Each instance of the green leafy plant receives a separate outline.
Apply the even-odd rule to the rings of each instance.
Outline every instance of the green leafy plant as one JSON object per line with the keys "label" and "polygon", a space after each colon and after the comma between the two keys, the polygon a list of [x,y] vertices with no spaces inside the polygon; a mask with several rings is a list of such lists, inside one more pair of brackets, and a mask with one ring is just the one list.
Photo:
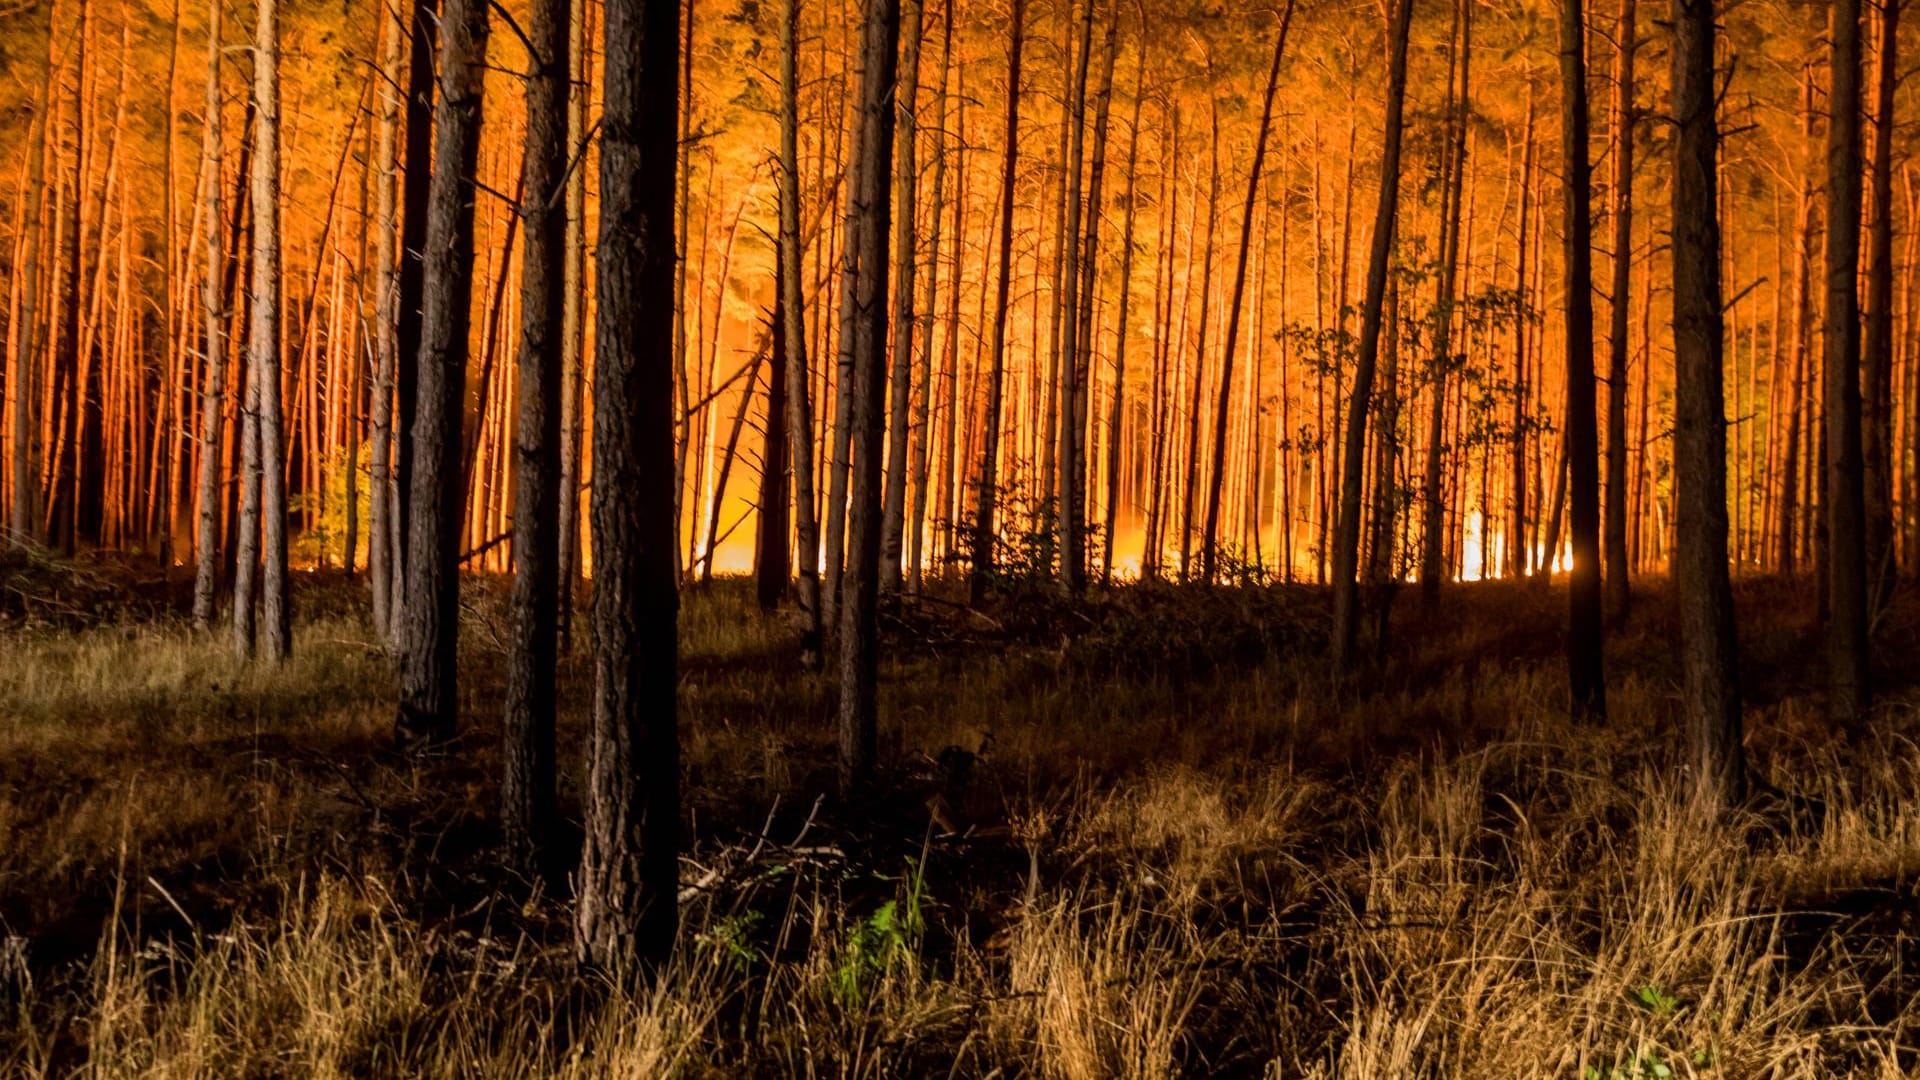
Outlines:
{"label": "green leafy plant", "polygon": [[886,901],[868,917],[854,926],[831,980],[833,995],[845,1008],[855,1005],[865,997],[872,984],[885,974],[890,966],[916,948],[925,926],[922,906],[924,880],[920,865],[911,865],[903,880],[906,890],[903,898]]}

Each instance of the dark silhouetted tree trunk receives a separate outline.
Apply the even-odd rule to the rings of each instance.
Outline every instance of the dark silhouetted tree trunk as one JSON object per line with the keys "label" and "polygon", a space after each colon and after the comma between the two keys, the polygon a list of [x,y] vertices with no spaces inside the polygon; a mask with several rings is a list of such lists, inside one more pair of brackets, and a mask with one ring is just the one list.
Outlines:
{"label": "dark silhouetted tree trunk", "polygon": [[756,539],[754,568],[757,604],[765,611],[776,610],[785,596],[791,572],[789,556],[789,508],[786,413],[787,407],[787,378],[786,373],[787,333],[778,298],[785,288],[783,259],[776,268],[776,308],[769,313],[772,325],[771,362],[760,462],[760,477],[756,514]]}
{"label": "dark silhouetted tree trunk", "polygon": [[473,278],[475,181],[482,106],[482,83],[488,27],[486,0],[448,0],[440,26],[440,92],[434,124],[435,150],[428,211],[423,319],[418,367],[418,395],[411,439],[414,450],[402,618],[401,699],[395,734],[402,740],[451,738],[457,724],[458,567],[461,526],[462,427]]}
{"label": "dark silhouetted tree trunk", "polygon": [[1862,472],[1859,307],[1858,284],[1861,195],[1860,70],[1860,0],[1836,0],[1830,10],[1831,78],[1827,148],[1827,195],[1825,357],[1827,575],[1831,608],[1828,632],[1831,715],[1849,722],[1863,715],[1871,702],[1868,679],[1867,544]]}
{"label": "dark silhouetted tree trunk", "polygon": [[1566,403],[1572,556],[1569,596],[1568,670],[1572,712],[1579,718],[1602,719],[1606,714],[1603,649],[1598,443],[1593,358],[1589,140],[1585,63],[1585,25],[1583,0],[1562,0],[1561,62],[1565,213],[1566,333]]}
{"label": "dark silhouetted tree trunk", "polygon": [[1637,39],[1635,0],[1621,0],[1615,43],[1617,51],[1613,102],[1612,265],[1610,304],[1604,545],[1607,604],[1615,619],[1625,619],[1631,606],[1630,564],[1627,540],[1628,512],[1626,416],[1630,351],[1629,299],[1631,291],[1634,143],[1636,121],[1634,68]]}
{"label": "dark silhouetted tree trunk", "polygon": [[394,451],[392,585],[390,593],[391,641],[402,642],[400,622],[406,602],[406,565],[411,548],[412,489],[416,448],[414,439],[424,307],[425,261],[434,144],[435,53],[440,24],[438,0],[414,0],[411,13],[405,126],[405,165],[402,183],[401,224],[395,345],[396,371],[394,383],[396,447]]}
{"label": "dark silhouetted tree trunk", "polygon": [[1012,0],[1008,77],[1005,106],[1004,141],[1005,154],[999,215],[998,260],[987,394],[980,468],[976,479],[977,499],[971,539],[970,598],[975,605],[983,601],[994,573],[995,512],[1005,376],[1005,351],[1011,276],[1013,225],[1018,157],[1019,98],[1025,0]]}
{"label": "dark silhouetted tree trunk", "polygon": [[522,185],[524,237],[517,389],[519,400],[514,466],[512,633],[503,746],[502,820],[511,861],[530,879],[541,875],[555,813],[555,713],[560,542],[559,529],[562,371],[570,55],[570,0],[537,0],[529,20],[530,74],[526,86],[527,121]]}
{"label": "dark silhouetted tree trunk", "polygon": [[892,370],[887,421],[887,451],[884,482],[880,585],[882,593],[895,593],[901,585],[910,455],[910,422],[912,405],[916,251],[915,209],[918,178],[916,103],[924,20],[922,0],[902,0],[901,57],[896,109],[898,128],[894,180],[897,190],[897,211],[894,216],[894,261]]}
{"label": "dark silhouetted tree trunk", "polygon": [[583,968],[620,971],[635,962],[656,969],[671,955],[677,930],[679,755],[676,703],[678,598],[676,584],[673,303],[676,248],[674,232],[680,8],[678,0],[611,0],[606,5],[595,358],[592,515],[594,667],[584,814],[585,841],[577,888],[575,952]]}
{"label": "dark silhouetted tree trunk", "polygon": [[1718,202],[1714,5],[1711,0],[1674,0],[1673,107],[1677,133],[1673,212],[1673,265],[1676,380],[1675,480],[1676,527],[1675,574],[1680,613],[1689,748],[1700,798],[1714,807],[1743,799],[1745,780],[1734,615],[1727,556],[1726,443],[1722,361],[1723,341]]}
{"label": "dark silhouetted tree trunk", "polygon": [[843,790],[865,785],[875,765],[877,716],[877,604],[882,533],[882,459],[885,429],[885,364],[888,321],[887,240],[891,204],[887,165],[892,159],[896,46],[899,29],[899,0],[869,0],[864,30],[865,58],[862,76],[858,187],[849,191],[849,218],[859,217],[854,285],[855,312],[850,423],[853,462],[848,513],[848,558],[840,607],[838,732],[840,777]]}
{"label": "dark silhouetted tree trunk", "polygon": [[1366,457],[1365,447],[1369,407],[1378,364],[1384,311],[1396,225],[1408,46],[1413,0],[1397,0],[1389,30],[1389,61],[1382,170],[1362,315],[1361,334],[1342,460],[1342,482],[1337,530],[1333,555],[1334,623],[1333,647],[1335,667],[1343,672],[1351,665],[1358,636],[1358,564]]}
{"label": "dark silhouetted tree trunk", "polygon": [[802,283],[802,250],[799,219],[798,104],[797,51],[800,0],[785,0],[781,29],[781,133],[779,178],[779,315],[783,336],[788,415],[787,426],[791,446],[796,554],[798,561],[798,598],[803,624],[803,654],[810,664],[817,661],[823,648],[819,537],[815,487],[813,433],[814,421],[810,391]]}

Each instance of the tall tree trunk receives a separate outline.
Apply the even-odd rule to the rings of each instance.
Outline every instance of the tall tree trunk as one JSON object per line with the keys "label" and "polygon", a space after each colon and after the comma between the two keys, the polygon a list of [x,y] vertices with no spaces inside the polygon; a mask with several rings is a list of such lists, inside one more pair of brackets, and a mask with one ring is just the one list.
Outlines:
{"label": "tall tree trunk", "polygon": [[530,18],[530,72],[526,92],[527,120],[520,214],[524,222],[521,291],[521,330],[517,372],[518,413],[514,462],[512,633],[503,753],[502,820],[511,861],[531,879],[543,874],[555,812],[555,715],[560,538],[559,531],[562,369],[570,71],[570,0],[537,0]]}
{"label": "tall tree trunk", "polygon": [[474,263],[474,210],[488,22],[486,0],[448,0],[440,26],[440,93],[434,122],[435,150],[428,209],[424,299],[416,407],[411,440],[415,452],[404,573],[401,696],[395,736],[402,741],[449,739],[458,720],[457,648],[463,418]]}
{"label": "tall tree trunk", "polygon": [[202,283],[202,302],[205,327],[202,404],[200,427],[200,465],[197,483],[199,511],[196,534],[196,570],[193,603],[193,624],[203,632],[212,625],[218,576],[221,441],[226,359],[226,317],[220,285],[224,261],[221,218],[222,154],[220,69],[223,55],[222,28],[224,0],[210,0],[209,9],[203,172],[205,177],[207,266]]}
{"label": "tall tree trunk", "polygon": [[1342,489],[1333,560],[1334,610],[1334,663],[1343,673],[1352,663],[1357,637],[1357,579],[1368,412],[1378,361],[1385,301],[1396,226],[1408,46],[1413,0],[1397,0],[1389,33],[1389,66],[1380,192],[1373,231],[1359,348],[1342,458]]}
{"label": "tall tree trunk", "polygon": [[799,221],[798,94],[797,62],[800,0],[785,0],[781,29],[781,115],[779,189],[780,320],[783,330],[784,364],[787,387],[787,429],[791,443],[793,503],[798,567],[798,601],[803,622],[802,652],[810,665],[817,662],[823,647],[819,539],[815,489],[813,436],[814,420],[810,391],[802,285],[802,246]]}
{"label": "tall tree trunk", "polygon": [[900,0],[869,0],[864,31],[865,59],[861,82],[861,135],[856,152],[863,162],[858,187],[849,191],[849,218],[859,217],[854,285],[855,312],[850,422],[853,463],[849,506],[847,571],[840,605],[838,734],[840,779],[844,791],[864,785],[872,775],[876,750],[877,706],[877,605],[881,531],[888,278],[887,241],[891,204],[886,164],[892,160],[894,89]]}
{"label": "tall tree trunk", "polygon": [[375,631],[391,642],[393,581],[395,497],[393,481],[394,429],[394,385],[397,363],[395,338],[398,302],[396,272],[398,222],[395,201],[395,159],[401,103],[399,82],[406,23],[383,16],[382,80],[378,95],[379,108],[375,168],[376,243],[374,344],[375,372],[372,399],[369,512],[369,574]]}
{"label": "tall tree trunk", "polygon": [[259,635],[268,659],[284,660],[290,652],[291,622],[286,593],[288,560],[288,510],[282,432],[280,349],[280,272],[278,26],[277,0],[259,0],[255,47],[255,151],[252,163],[252,301],[248,346],[255,390],[261,531],[261,601]]}
{"label": "tall tree trunk", "polygon": [[[933,341],[941,269],[942,219],[949,154],[954,140],[950,128],[948,83],[952,74],[953,0],[945,0],[940,77],[938,91],[940,150],[936,156],[932,185],[933,199],[929,215],[931,225],[925,314],[920,326],[920,350],[924,359],[919,380],[920,388],[915,409],[911,470],[912,502],[908,510],[907,566],[909,591],[921,592],[926,559],[924,543],[930,493],[930,448],[935,434],[932,424],[935,364]],[[957,355],[950,347],[944,360],[949,382],[953,379],[952,366]],[[949,418],[959,405],[950,396],[947,413]],[[947,330],[950,341],[956,331],[956,324],[950,319]],[[957,295],[960,275],[956,272],[952,287]],[[955,244],[964,239],[956,228]]]}
{"label": "tall tree trunk", "polygon": [[585,842],[577,889],[575,952],[583,967],[619,970],[635,961],[657,968],[671,955],[677,930],[679,762],[676,686],[678,668],[673,383],[674,208],[680,56],[678,0],[610,0],[606,5],[594,389],[593,548],[594,699],[590,722],[584,818]]}
{"label": "tall tree trunk", "polygon": [[[1530,382],[1529,346],[1533,331],[1528,317],[1529,258],[1533,241],[1529,229],[1533,213],[1532,197],[1536,146],[1534,136],[1536,117],[1533,80],[1529,76],[1523,140],[1515,277],[1515,295],[1518,307],[1513,330],[1514,345],[1515,387],[1511,434],[1511,466],[1510,549],[1518,553],[1517,562],[1510,557],[1510,572],[1523,577],[1534,573],[1534,545],[1529,538],[1529,455],[1530,413],[1537,384]],[[1550,553],[1545,558],[1550,568]]]}
{"label": "tall tree trunk", "polygon": [[1884,603],[1895,580],[1893,481],[1894,456],[1893,397],[1893,225],[1892,148],[1898,75],[1896,67],[1898,22],[1902,0],[1880,0],[1875,119],[1871,170],[1872,208],[1867,279],[1863,401],[1863,477],[1866,569],[1871,604]]}
{"label": "tall tree trunk", "polygon": [[1084,532],[1075,522],[1075,508],[1083,509],[1085,476],[1075,457],[1073,404],[1080,394],[1078,365],[1074,353],[1080,332],[1080,307],[1076,293],[1080,283],[1083,175],[1086,94],[1090,62],[1095,0],[1086,0],[1072,66],[1068,73],[1069,94],[1063,105],[1064,118],[1060,228],[1054,287],[1053,344],[1049,360],[1053,368],[1055,399],[1047,433],[1048,474],[1055,496],[1051,510],[1053,539],[1059,555],[1058,582],[1070,594],[1084,590]]}
{"label": "tall tree trunk", "polygon": [[1583,0],[1562,0],[1561,54],[1565,215],[1566,321],[1566,421],[1573,567],[1570,575],[1568,656],[1571,708],[1576,717],[1598,720],[1606,716],[1604,673],[1600,552],[1600,511],[1597,424],[1593,365],[1590,179]]}
{"label": "tall tree trunk", "polygon": [[1607,605],[1615,619],[1625,619],[1632,603],[1627,538],[1627,459],[1626,414],[1630,352],[1629,300],[1631,292],[1634,137],[1636,122],[1634,63],[1638,45],[1635,0],[1621,0],[1616,29],[1616,61],[1613,108],[1612,273],[1610,296],[1608,403],[1607,408],[1606,491],[1604,534]]}
{"label": "tall tree trunk", "polygon": [[1746,793],[1734,613],[1727,559],[1726,433],[1722,364],[1723,342],[1718,199],[1714,5],[1711,0],[1674,0],[1673,109],[1677,130],[1673,215],[1675,360],[1676,585],[1680,612],[1688,738],[1697,795],[1709,807],[1738,803]]}
{"label": "tall tree trunk", "polygon": [[41,282],[40,248],[43,195],[47,185],[46,148],[54,115],[58,59],[53,4],[48,6],[48,53],[45,79],[32,123],[28,124],[29,145],[22,246],[17,274],[21,286],[16,326],[15,363],[8,375],[13,427],[11,444],[12,496],[9,514],[9,529],[12,545],[23,547],[39,542],[38,512],[39,418],[34,399],[39,393],[38,361],[43,341],[38,299]]}
{"label": "tall tree trunk", "polygon": [[1452,337],[1462,213],[1462,200],[1466,150],[1466,115],[1469,109],[1472,4],[1463,2],[1457,6],[1459,83],[1449,90],[1448,144],[1443,155],[1443,198],[1436,311],[1432,350],[1433,372],[1426,458],[1422,482],[1423,514],[1422,544],[1418,575],[1423,602],[1432,606],[1446,577],[1445,540],[1446,505],[1443,500],[1442,477],[1447,450],[1445,417],[1454,360]]}
{"label": "tall tree trunk", "polygon": [[581,577],[581,531],[579,526],[585,385],[584,362],[586,292],[590,284],[586,275],[585,210],[587,167],[584,161],[589,135],[587,123],[590,71],[586,27],[592,8],[590,0],[574,0],[569,25],[569,54],[572,71],[569,79],[568,142],[570,156],[566,195],[566,253],[562,327],[561,468],[559,518],[560,552],[558,622],[558,651],[564,656],[570,648],[575,593]]}
{"label": "tall tree trunk", "polygon": [[1827,196],[1825,358],[1827,571],[1831,608],[1828,635],[1831,714],[1845,722],[1863,716],[1872,701],[1868,678],[1867,543],[1862,474],[1859,299],[1858,288],[1861,181],[1860,83],[1861,57],[1859,0],[1836,0],[1830,10],[1831,76],[1827,146]]}
{"label": "tall tree trunk", "polygon": [[406,603],[406,563],[410,557],[414,466],[417,455],[414,435],[419,389],[419,371],[424,312],[425,266],[434,142],[435,55],[441,22],[439,0],[412,0],[406,114],[405,162],[402,187],[394,385],[396,446],[394,450],[392,584],[390,595],[390,639],[403,645],[402,620]]}
{"label": "tall tree trunk", "polygon": [[[897,592],[901,583],[910,452],[909,445],[915,327],[914,302],[916,259],[915,213],[918,178],[916,104],[924,17],[922,0],[903,0],[897,114],[898,136],[895,149],[894,176],[897,206],[894,216],[894,262],[892,370],[888,411],[879,586],[883,594]],[[922,364],[931,363],[931,357],[922,357]]]}
{"label": "tall tree trunk", "polygon": [[998,262],[987,396],[974,521],[972,528],[969,591],[972,604],[983,602],[994,574],[995,512],[998,480],[998,453],[1001,434],[1006,361],[1005,352],[1011,275],[1013,226],[1018,157],[1018,111],[1024,28],[1025,0],[1012,0],[1009,58],[1003,141],[1005,150],[999,218]]}
{"label": "tall tree trunk", "polygon": [[1121,240],[1120,297],[1113,361],[1113,390],[1108,421],[1109,437],[1106,449],[1105,536],[1101,573],[1102,583],[1111,581],[1113,558],[1120,522],[1123,423],[1126,413],[1126,364],[1129,333],[1136,220],[1139,200],[1138,179],[1138,155],[1140,139],[1140,118],[1148,47],[1151,39],[1143,25],[1128,136],[1127,190]]}

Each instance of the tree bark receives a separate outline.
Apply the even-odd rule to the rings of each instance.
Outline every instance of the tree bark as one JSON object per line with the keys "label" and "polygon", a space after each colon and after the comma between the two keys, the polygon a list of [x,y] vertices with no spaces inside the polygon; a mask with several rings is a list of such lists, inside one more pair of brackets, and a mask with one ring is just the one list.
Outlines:
{"label": "tree bark", "polygon": [[474,258],[474,206],[488,22],[486,0],[447,0],[441,24],[440,84],[434,125],[435,151],[428,205],[424,291],[416,409],[411,436],[414,453],[404,577],[401,694],[395,734],[400,741],[443,741],[453,736],[458,720],[457,650],[463,418]]}
{"label": "tree bark", "polygon": [[1895,579],[1893,480],[1894,459],[1893,396],[1893,223],[1892,150],[1898,73],[1896,69],[1898,22],[1902,0],[1880,0],[1876,72],[1876,106],[1870,179],[1873,208],[1869,234],[1863,385],[1863,483],[1865,518],[1865,555],[1870,605],[1885,603]]}
{"label": "tree bark", "polygon": [[891,207],[886,165],[892,158],[896,48],[900,19],[899,0],[869,0],[864,30],[865,59],[861,82],[860,184],[849,192],[849,219],[857,219],[853,305],[856,315],[853,327],[850,427],[853,462],[848,518],[848,558],[840,605],[838,733],[840,782],[846,792],[868,784],[875,764],[877,719],[877,609],[882,531],[882,462],[884,427],[888,275],[886,242]]}
{"label": "tree bark", "polygon": [[417,455],[414,439],[424,312],[425,265],[434,141],[435,56],[440,27],[439,0],[413,0],[410,23],[409,61],[405,115],[405,148],[395,341],[395,437],[393,494],[392,587],[390,591],[391,641],[402,642],[406,593],[406,564],[410,556],[414,465]]}
{"label": "tree bark", "polygon": [[797,60],[801,0],[785,0],[781,29],[781,115],[779,189],[780,320],[782,325],[788,414],[787,429],[791,444],[793,505],[798,566],[798,602],[803,622],[802,652],[809,665],[817,663],[823,647],[819,538],[814,472],[813,419],[802,290],[802,249],[799,220],[798,105]]}
{"label": "tree bark", "polygon": [[1571,531],[1573,560],[1569,593],[1568,671],[1572,713],[1580,719],[1601,720],[1606,714],[1603,661],[1598,444],[1593,362],[1590,179],[1583,0],[1562,0],[1561,52],[1565,218],[1566,315],[1566,403]]}
{"label": "tree bark", "polygon": [[383,17],[382,80],[378,94],[379,108],[376,151],[376,244],[374,344],[375,360],[371,426],[368,566],[375,631],[391,643],[393,626],[392,617],[395,495],[393,482],[394,426],[394,385],[397,362],[395,338],[398,302],[396,272],[398,220],[395,203],[395,158],[401,102],[399,84],[405,23]]}
{"label": "tree bark", "polygon": [[671,955],[677,930],[679,758],[676,706],[678,601],[676,580],[673,315],[680,5],[677,0],[610,0],[606,5],[594,390],[593,549],[594,700],[590,722],[584,818],[585,842],[578,882],[574,952],[583,968],[623,972],[636,963],[656,971]]}
{"label": "tree bark", "polygon": [[888,413],[879,581],[882,594],[896,593],[901,585],[910,451],[910,422],[912,406],[916,249],[915,211],[918,179],[916,103],[924,20],[922,0],[903,0],[900,49],[895,176],[897,211],[894,215],[892,367]]}
{"label": "tree bark", "polygon": [[196,570],[193,603],[193,624],[203,632],[212,625],[218,576],[219,487],[226,350],[226,316],[220,284],[224,260],[221,211],[222,157],[220,66],[222,62],[222,26],[224,0],[211,0],[209,7],[203,170],[206,180],[205,210],[207,265],[202,284],[204,327],[204,384],[200,425],[200,466],[197,480],[199,512],[196,533]]}
{"label": "tree bark", "polygon": [[1397,0],[1389,33],[1389,66],[1380,193],[1373,230],[1360,339],[1342,461],[1342,487],[1333,561],[1334,607],[1334,663],[1343,674],[1352,664],[1358,632],[1358,569],[1368,412],[1379,356],[1384,309],[1396,226],[1408,46],[1413,0]]}
{"label": "tree bark", "polygon": [[561,409],[570,71],[570,0],[537,0],[529,20],[531,73],[526,84],[526,136],[523,162],[521,332],[517,372],[518,411],[514,466],[512,631],[503,753],[502,819],[510,860],[531,880],[544,874],[555,814],[555,713],[560,551]]}
{"label": "tree bark", "polygon": [[1637,40],[1635,0],[1621,0],[1616,29],[1616,62],[1613,105],[1612,264],[1610,300],[1605,512],[1604,535],[1607,605],[1615,619],[1625,619],[1631,607],[1630,563],[1627,542],[1627,459],[1626,414],[1630,352],[1629,298],[1631,294],[1634,140],[1637,117],[1634,99]]}
{"label": "tree bark", "polygon": [[1827,573],[1831,608],[1827,634],[1832,716],[1847,723],[1862,717],[1872,702],[1868,678],[1867,543],[1862,473],[1859,303],[1858,288],[1861,181],[1860,82],[1861,56],[1859,0],[1836,0],[1830,10],[1830,86],[1827,146],[1827,195],[1825,357]]}
{"label": "tree bark", "polygon": [[976,506],[971,538],[970,601],[977,605],[983,602],[994,576],[995,513],[1005,377],[1005,351],[1011,274],[1014,207],[1018,160],[1019,97],[1024,28],[1025,0],[1012,0],[1010,43],[1003,140],[1005,149],[999,217],[998,262],[988,383],[980,466],[977,478]]}
{"label": "tree bark", "polygon": [[1722,363],[1723,341],[1718,200],[1714,3],[1710,0],[1673,0],[1673,109],[1677,130],[1675,180],[1673,190],[1673,264],[1676,383],[1675,480],[1676,524],[1675,579],[1680,612],[1688,738],[1697,797],[1710,808],[1730,805],[1744,799],[1745,781],[1734,613],[1727,559],[1726,437]]}

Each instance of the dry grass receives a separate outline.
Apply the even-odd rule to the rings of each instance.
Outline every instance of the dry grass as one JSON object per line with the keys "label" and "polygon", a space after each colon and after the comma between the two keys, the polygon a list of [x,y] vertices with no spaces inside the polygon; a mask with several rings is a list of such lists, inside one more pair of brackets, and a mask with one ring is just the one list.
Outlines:
{"label": "dry grass", "polygon": [[[315,581],[292,665],[248,668],[165,617],[0,628],[0,1074],[31,1076],[893,1076],[1654,1077],[1893,1077],[1920,1068],[1920,982],[1911,971],[1920,847],[1920,727],[1898,690],[1870,733],[1835,741],[1820,722],[1796,593],[1765,585],[1742,592],[1756,762],[1791,798],[1767,797],[1723,823],[1693,817],[1676,773],[1671,629],[1657,600],[1614,639],[1611,727],[1576,730],[1560,720],[1555,597],[1519,590],[1464,590],[1430,622],[1413,613],[1367,685],[1335,695],[1321,677],[1313,597],[1127,593],[1073,614],[1008,606],[995,630],[954,631],[950,615],[919,612],[895,628],[883,705],[890,772],[883,794],[857,807],[828,798],[827,686],[791,666],[788,628],[751,611],[732,585],[688,596],[685,700],[689,779],[687,943],[673,969],[636,997],[570,979],[565,901],[501,874],[491,804],[502,617],[495,588],[471,587],[466,650],[469,736],[445,758],[406,760],[386,748],[391,676],[345,589]],[[561,732],[577,756],[583,673],[570,659]],[[1913,597],[1885,622],[1889,655],[1906,653]]]}

